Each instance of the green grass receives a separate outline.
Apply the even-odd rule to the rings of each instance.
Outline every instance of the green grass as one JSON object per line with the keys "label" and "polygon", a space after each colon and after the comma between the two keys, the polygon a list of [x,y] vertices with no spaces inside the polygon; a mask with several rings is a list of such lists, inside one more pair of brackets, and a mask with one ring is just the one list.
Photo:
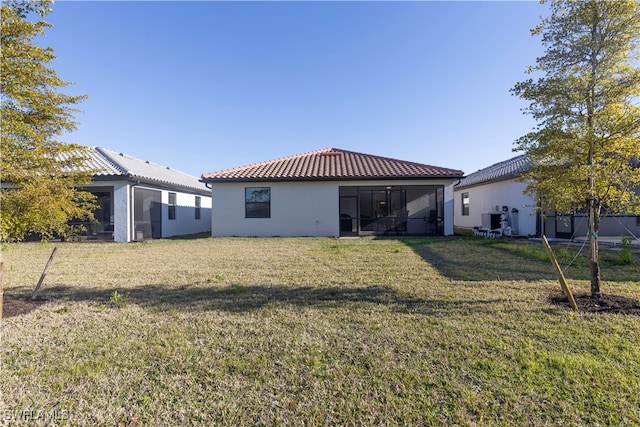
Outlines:
{"label": "green grass", "polygon": [[[640,317],[628,315],[576,313],[549,303],[548,297],[561,291],[542,246],[523,241],[504,241],[463,237],[442,239],[218,239],[166,240],[129,244],[61,244],[40,294],[49,301],[31,313],[2,320],[0,415],[40,410],[40,414],[63,414],[53,421],[63,425],[605,425],[640,425]],[[21,244],[3,247],[5,299],[30,296],[53,245]],[[634,263],[624,266],[603,262],[603,292],[640,298],[639,253],[634,253]],[[574,292],[589,292],[587,261],[576,246],[556,246]],[[33,425],[22,417],[9,423]],[[602,258],[615,260],[615,252]]]}

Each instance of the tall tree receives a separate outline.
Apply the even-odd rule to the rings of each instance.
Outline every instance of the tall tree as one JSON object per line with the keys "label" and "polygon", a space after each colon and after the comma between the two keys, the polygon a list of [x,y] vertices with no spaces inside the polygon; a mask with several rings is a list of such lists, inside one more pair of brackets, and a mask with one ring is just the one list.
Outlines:
{"label": "tall tree", "polygon": [[[70,96],[59,92],[60,88],[67,86],[68,82],[61,80],[49,65],[55,57],[51,48],[40,47],[33,42],[35,37],[41,35],[51,25],[41,19],[50,11],[51,0],[25,1],[8,0],[1,5],[0,93],[2,125],[1,135],[0,171],[3,188],[0,192],[0,241],[18,241],[32,233],[40,234],[45,239],[55,234],[66,235],[73,228],[67,224],[72,219],[92,219],[93,196],[79,188],[91,181],[91,170],[83,168],[84,148],[73,144],[64,144],[56,138],[76,128],[73,115],[77,111],[73,106],[83,100],[86,96]],[[35,17],[35,22],[29,22],[28,17]]]}
{"label": "tall tree", "polygon": [[639,42],[640,38],[640,3],[633,0],[589,1],[551,0],[550,13],[531,33],[541,36],[545,52],[528,71],[541,77],[517,83],[511,92],[531,102],[524,111],[537,120],[537,128],[515,142],[515,150],[525,150],[535,165],[528,175],[530,184],[527,190],[541,198],[542,209],[563,212],[587,211],[589,220],[591,295],[597,298],[602,293],[598,252],[598,234],[601,219],[608,214],[640,212],[640,198],[634,189],[640,187],[640,112],[638,103],[640,96]]}

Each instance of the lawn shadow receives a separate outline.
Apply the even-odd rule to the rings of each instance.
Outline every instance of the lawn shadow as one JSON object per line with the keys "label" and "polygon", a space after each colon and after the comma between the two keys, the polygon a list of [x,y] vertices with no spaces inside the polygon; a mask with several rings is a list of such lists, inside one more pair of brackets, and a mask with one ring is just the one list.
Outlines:
{"label": "lawn shadow", "polygon": [[[445,237],[425,239],[399,239],[406,245],[442,274],[453,280],[471,281],[516,280],[525,281],[556,280],[557,276],[551,262],[540,243],[519,240],[503,239],[490,239],[474,237]],[[555,247],[554,251],[565,276],[569,280],[589,280],[589,269],[586,258],[563,247]],[[609,261],[612,255],[609,248],[601,249],[601,267],[603,280],[627,282],[634,273],[633,266],[622,266],[614,265]]]}
{"label": "lawn shadow", "polygon": [[462,242],[455,238],[451,238],[451,242],[443,239],[423,242],[408,240],[403,242],[424,260],[436,269],[443,275],[452,280],[471,281],[516,280],[533,281],[555,279],[554,272],[550,263],[518,256],[513,253],[494,246],[475,242]]}
{"label": "lawn shadow", "polygon": [[[329,309],[347,307],[356,309],[368,305],[384,306],[391,311],[439,316],[446,316],[454,314],[472,314],[492,312],[497,305],[508,305],[510,301],[500,298],[483,300],[429,299],[419,298],[386,286],[340,287],[275,286],[261,285],[242,286],[238,285],[213,286],[197,284],[177,288],[154,284],[127,289],[117,289],[122,305],[133,304],[146,308],[159,310],[176,309],[188,311],[222,311],[235,313],[250,312],[274,306],[288,306],[325,308]],[[109,307],[117,308],[118,304],[112,301],[111,296],[114,290],[79,288],[68,286],[52,286],[42,293],[50,302],[92,302]]]}
{"label": "lawn shadow", "polygon": [[197,240],[211,238],[211,232],[200,232],[200,233],[184,235],[172,236],[173,237],[163,238],[166,240]]}

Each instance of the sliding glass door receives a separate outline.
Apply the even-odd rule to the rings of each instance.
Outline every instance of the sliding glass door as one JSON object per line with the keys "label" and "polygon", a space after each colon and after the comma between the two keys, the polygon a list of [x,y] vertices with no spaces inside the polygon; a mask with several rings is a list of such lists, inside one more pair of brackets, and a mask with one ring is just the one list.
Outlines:
{"label": "sliding glass door", "polygon": [[406,213],[405,205],[406,195],[405,190],[387,189],[371,189],[364,187],[360,187],[359,191],[360,223],[360,231],[380,233],[401,232],[406,232]]}
{"label": "sliding glass door", "polygon": [[385,234],[437,235],[443,233],[443,186],[406,186],[390,185],[388,186],[366,186],[340,187],[340,236],[347,236],[372,234],[376,235]]}

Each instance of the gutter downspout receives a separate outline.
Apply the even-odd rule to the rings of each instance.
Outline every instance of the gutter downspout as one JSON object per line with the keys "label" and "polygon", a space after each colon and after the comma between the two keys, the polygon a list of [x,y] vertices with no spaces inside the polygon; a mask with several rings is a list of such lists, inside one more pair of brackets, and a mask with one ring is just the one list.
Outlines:
{"label": "gutter downspout", "polygon": [[210,192],[211,200],[211,218],[210,222],[211,228],[211,236],[213,236],[213,198],[212,187],[212,183],[208,181],[203,181],[206,187],[207,188],[211,190]]}
{"label": "gutter downspout", "polygon": [[458,178],[458,182],[453,185],[453,210],[454,208],[453,217],[453,234],[455,237],[455,222],[456,214],[455,209],[456,211],[456,205],[455,194],[456,186],[459,185],[464,177],[462,178]]}

